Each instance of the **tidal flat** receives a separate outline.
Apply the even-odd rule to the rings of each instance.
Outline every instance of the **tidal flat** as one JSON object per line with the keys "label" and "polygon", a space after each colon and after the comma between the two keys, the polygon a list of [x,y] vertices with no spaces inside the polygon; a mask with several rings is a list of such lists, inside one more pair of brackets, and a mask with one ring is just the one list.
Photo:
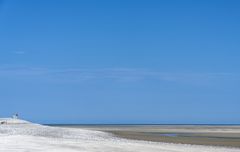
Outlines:
{"label": "tidal flat", "polygon": [[139,140],[158,142],[173,143],[199,145],[221,146],[228,147],[240,147],[240,125],[66,125],[65,127],[81,128],[91,130],[103,131],[105,132],[112,133],[114,136],[128,139]]}

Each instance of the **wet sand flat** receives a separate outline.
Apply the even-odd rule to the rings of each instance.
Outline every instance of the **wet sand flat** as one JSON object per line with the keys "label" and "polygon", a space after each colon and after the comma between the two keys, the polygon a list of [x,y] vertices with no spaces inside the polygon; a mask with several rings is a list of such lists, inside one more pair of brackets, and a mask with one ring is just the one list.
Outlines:
{"label": "wet sand flat", "polygon": [[174,143],[188,144],[205,145],[219,146],[236,147],[240,147],[240,126],[220,126],[212,125],[214,126],[192,125],[92,125],[87,126],[70,126],[73,127],[78,127],[88,129],[108,132],[113,134],[116,136],[129,139],[140,140],[159,142]]}

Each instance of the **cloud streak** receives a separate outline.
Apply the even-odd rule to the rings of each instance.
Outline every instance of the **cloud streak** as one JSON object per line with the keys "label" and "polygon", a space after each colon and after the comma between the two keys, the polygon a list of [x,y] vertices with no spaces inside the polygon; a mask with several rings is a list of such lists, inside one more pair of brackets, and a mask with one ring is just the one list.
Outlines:
{"label": "cloud streak", "polygon": [[13,53],[18,55],[22,55],[26,53],[27,52],[21,51],[14,51]]}
{"label": "cloud streak", "polygon": [[96,80],[103,80],[126,81],[134,81],[132,82],[139,81],[152,80],[156,81],[177,82],[200,82],[205,81],[224,80],[228,79],[229,80],[240,80],[240,74],[232,73],[179,73],[163,72],[144,69],[122,68],[101,68],[97,69],[83,68],[62,68],[58,69],[54,68],[38,68],[20,67],[2,66],[0,69],[0,77],[7,77],[21,79],[36,79],[53,80],[75,82],[89,81]]}

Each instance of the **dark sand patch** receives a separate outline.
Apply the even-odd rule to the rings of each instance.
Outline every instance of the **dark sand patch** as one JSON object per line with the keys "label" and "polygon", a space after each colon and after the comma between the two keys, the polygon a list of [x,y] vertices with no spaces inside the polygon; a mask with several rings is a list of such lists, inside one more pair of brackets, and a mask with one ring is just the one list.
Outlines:
{"label": "dark sand patch", "polygon": [[189,133],[191,134],[166,133],[161,133],[157,132],[155,133],[127,131],[107,131],[119,137],[130,139],[139,140],[151,141],[158,142],[177,143],[186,144],[205,145],[217,146],[236,147],[240,147],[240,138],[232,137],[224,137],[212,136],[200,134],[195,134]]}

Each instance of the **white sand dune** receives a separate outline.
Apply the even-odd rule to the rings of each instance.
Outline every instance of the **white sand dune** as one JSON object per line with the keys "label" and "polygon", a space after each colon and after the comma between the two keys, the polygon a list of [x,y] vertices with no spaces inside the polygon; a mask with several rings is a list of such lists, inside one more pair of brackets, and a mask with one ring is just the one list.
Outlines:
{"label": "white sand dune", "polygon": [[18,119],[6,118],[0,118],[0,123],[3,122],[7,124],[29,124],[30,122],[23,120]]}
{"label": "white sand dune", "polygon": [[52,127],[44,126],[30,123],[26,121],[13,119],[0,119],[0,122],[5,121],[8,123],[0,125],[0,152],[240,152],[240,149],[234,148],[230,148],[214,147],[206,146],[186,145],[178,144],[158,143],[141,141],[129,140],[117,138],[114,137],[110,134],[98,131],[93,131],[81,129],[64,128]]}

